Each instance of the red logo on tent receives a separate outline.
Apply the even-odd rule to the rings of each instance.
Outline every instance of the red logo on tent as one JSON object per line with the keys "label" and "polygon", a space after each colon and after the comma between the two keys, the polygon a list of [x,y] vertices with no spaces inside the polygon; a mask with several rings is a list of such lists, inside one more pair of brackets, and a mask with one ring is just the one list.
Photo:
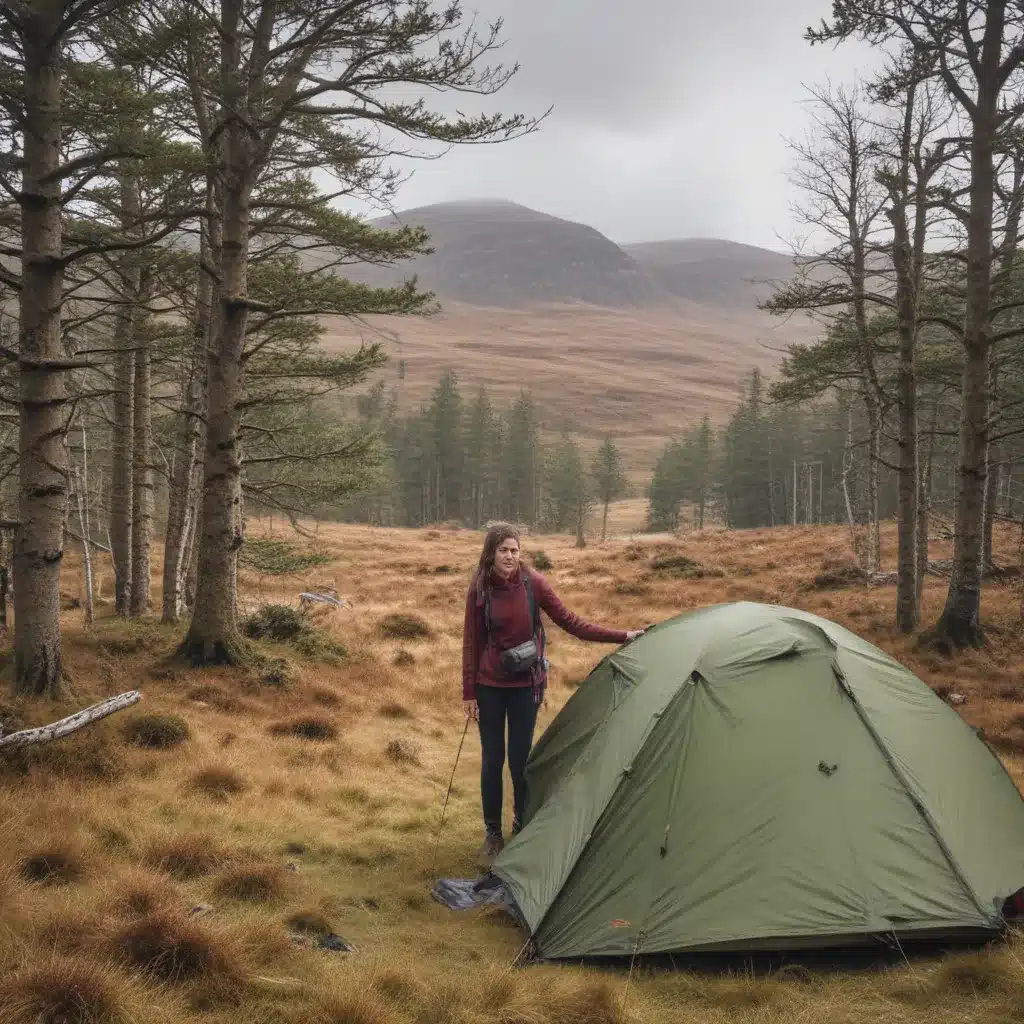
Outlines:
{"label": "red logo on tent", "polygon": [[631,927],[631,922],[627,920],[623,919],[616,919],[611,922],[611,927],[615,929],[623,928],[627,928]]}

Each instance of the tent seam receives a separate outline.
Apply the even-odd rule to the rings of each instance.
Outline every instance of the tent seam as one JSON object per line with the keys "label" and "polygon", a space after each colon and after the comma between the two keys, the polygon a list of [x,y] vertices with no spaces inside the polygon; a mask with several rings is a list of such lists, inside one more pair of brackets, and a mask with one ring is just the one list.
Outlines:
{"label": "tent seam", "polygon": [[869,733],[903,791],[925,824],[946,860],[956,880],[984,920],[992,921],[994,916],[986,911],[948,845],[943,838],[937,825],[929,811],[913,792],[904,774],[896,764],[886,744],[881,737],[863,706],[849,685],[836,657],[833,657],[833,669],[842,690],[850,699],[861,721]]}
{"label": "tent seam", "polygon": [[[591,822],[585,841],[581,845],[570,867],[566,872],[551,901],[545,909],[530,936],[536,945],[536,938],[573,874],[577,869],[580,859],[590,843],[593,833],[606,813],[618,790],[618,785],[611,787],[607,798]],[[650,724],[640,738],[638,743],[630,758],[629,765],[633,764],[645,746],[663,714],[677,697],[679,692],[689,679],[688,674],[686,678],[672,693],[656,715],[654,724]],[[508,886],[512,881],[503,875],[497,864],[492,872]],[[611,714],[619,709],[615,708]]]}

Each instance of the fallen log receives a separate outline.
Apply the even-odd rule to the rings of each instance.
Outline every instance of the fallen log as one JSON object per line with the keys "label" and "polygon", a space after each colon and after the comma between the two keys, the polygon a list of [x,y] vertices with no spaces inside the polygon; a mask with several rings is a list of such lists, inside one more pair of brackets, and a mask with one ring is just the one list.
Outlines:
{"label": "fallen log", "polygon": [[50,742],[64,737],[86,726],[135,704],[143,698],[141,692],[136,690],[127,692],[108,699],[49,725],[22,730],[5,735],[0,735],[0,748],[15,748],[28,745]]}
{"label": "fallen log", "polygon": [[310,604],[319,603],[339,607],[344,607],[346,603],[345,599],[337,597],[336,593],[333,594],[325,591],[319,592],[304,592],[299,595],[300,606],[305,606]]}

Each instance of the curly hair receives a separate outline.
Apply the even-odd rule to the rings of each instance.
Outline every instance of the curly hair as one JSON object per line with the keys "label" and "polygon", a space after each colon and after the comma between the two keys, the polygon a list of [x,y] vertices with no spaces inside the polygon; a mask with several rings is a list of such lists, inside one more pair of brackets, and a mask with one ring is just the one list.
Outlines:
{"label": "curly hair", "polygon": [[487,531],[475,578],[478,588],[483,586],[494,563],[497,550],[502,543],[509,539],[515,539],[517,543],[521,542],[521,533],[519,528],[509,523],[494,523]]}

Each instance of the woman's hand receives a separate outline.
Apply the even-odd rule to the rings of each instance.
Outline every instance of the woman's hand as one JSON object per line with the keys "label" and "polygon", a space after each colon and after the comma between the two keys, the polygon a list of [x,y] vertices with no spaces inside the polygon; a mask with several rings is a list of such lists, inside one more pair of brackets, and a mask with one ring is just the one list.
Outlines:
{"label": "woman's hand", "polygon": [[464,711],[467,718],[471,721],[477,721],[479,714],[477,701],[474,699],[472,700],[464,700],[463,703]]}
{"label": "woman's hand", "polygon": [[646,629],[627,631],[627,642],[630,642],[645,634],[646,633]]}

